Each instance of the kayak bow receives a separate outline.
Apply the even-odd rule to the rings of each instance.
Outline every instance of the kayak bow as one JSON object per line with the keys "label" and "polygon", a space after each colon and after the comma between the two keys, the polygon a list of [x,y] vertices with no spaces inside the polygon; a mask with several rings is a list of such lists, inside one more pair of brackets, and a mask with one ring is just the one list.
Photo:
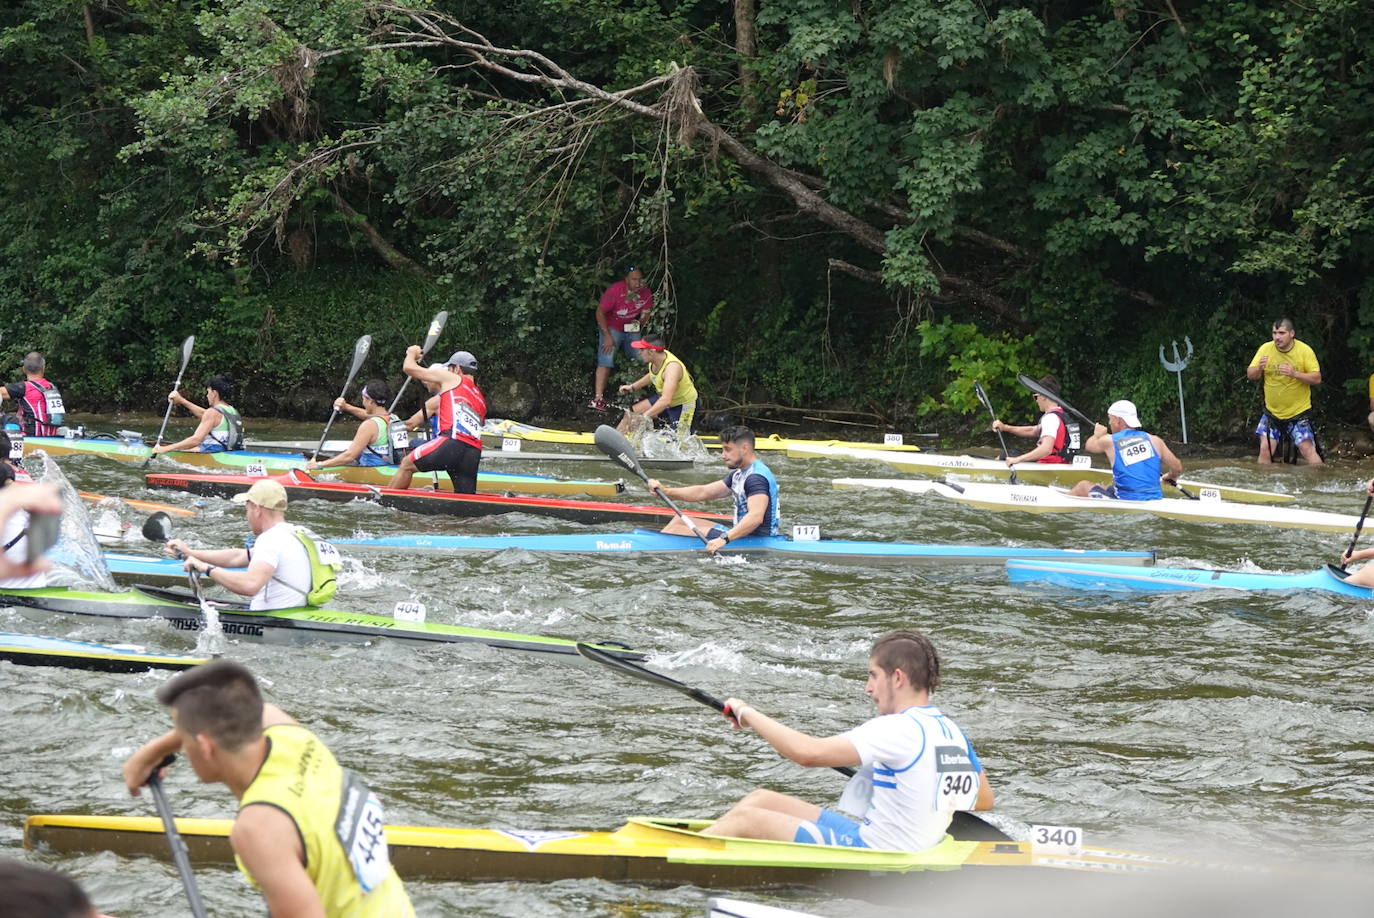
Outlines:
{"label": "kayak bow", "polygon": [[1258,590],[1316,590],[1365,599],[1374,598],[1374,589],[1349,583],[1338,569],[1330,565],[1307,573],[1285,574],[1179,568],[1130,568],[1117,565],[1031,560],[1009,560],[1006,565],[1008,580],[1013,583],[1043,582],[1058,587],[1110,592],[1184,592],[1213,589]]}

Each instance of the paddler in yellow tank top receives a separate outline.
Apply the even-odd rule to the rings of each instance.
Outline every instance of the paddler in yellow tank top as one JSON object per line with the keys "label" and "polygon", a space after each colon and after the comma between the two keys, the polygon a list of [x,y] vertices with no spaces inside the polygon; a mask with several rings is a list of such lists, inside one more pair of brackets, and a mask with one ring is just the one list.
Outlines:
{"label": "paddler in yellow tank top", "polygon": [[[659,394],[636,401],[632,408],[633,412],[664,425],[673,427],[679,440],[691,435],[699,397],[691,376],[684,363],[667,349],[663,337],[653,334],[647,334],[631,344],[644,356],[650,371],[631,384],[620,386],[618,391],[623,394],[633,392],[652,384]],[[628,413],[618,426],[622,433],[628,432],[630,418]]]}
{"label": "paddler in yellow tank top", "polygon": [[122,767],[129,792],[137,796],[151,773],[168,754],[182,751],[203,783],[224,783],[241,803],[229,837],[240,869],[261,890],[272,918],[414,918],[414,910],[399,878],[390,864],[380,803],[358,776],[341,767],[321,740],[274,705],[264,703],[253,675],[238,662],[221,659],[186,671],[158,688],[156,698],[171,709],[172,730],[140,747]]}

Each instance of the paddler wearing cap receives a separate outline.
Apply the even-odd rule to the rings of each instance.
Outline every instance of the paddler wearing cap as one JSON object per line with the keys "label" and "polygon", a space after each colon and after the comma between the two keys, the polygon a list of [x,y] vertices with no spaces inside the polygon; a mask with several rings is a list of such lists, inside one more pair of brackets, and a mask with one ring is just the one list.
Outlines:
{"label": "paddler wearing cap", "polygon": [[287,494],[280,482],[261,478],[245,492],[235,495],[233,501],[244,504],[248,525],[255,538],[250,548],[194,549],[178,538],[166,542],[167,552],[184,558],[184,569],[196,571],[213,582],[238,595],[251,597],[250,610],[272,610],[324,604],[334,595],[339,562],[337,551],[328,543],[314,538],[307,530],[286,521]]}
{"label": "paddler wearing cap", "polygon": [[1092,496],[1126,500],[1154,500],[1164,497],[1160,482],[1175,479],[1183,470],[1182,464],[1161,438],[1142,430],[1135,403],[1125,399],[1114,402],[1108,409],[1109,426],[1095,425],[1094,432],[1083,447],[1088,451],[1105,454],[1112,468],[1114,484],[1104,487],[1085,480],[1076,484],[1070,493],[1076,496]]}
{"label": "paddler wearing cap", "polygon": [[[1000,419],[993,419],[992,431],[1009,433],[1015,436],[1036,440],[1037,444],[1034,448],[1020,455],[1004,457],[1008,468],[1020,463],[1069,463],[1081,448],[1079,424],[1071,419],[1060,404],[1038,391],[1032,395],[1038,408],[1043,414],[1036,425],[1008,425]],[[1039,385],[1048,392],[1058,395],[1060,388],[1057,377],[1046,375],[1038,380]]]}
{"label": "paddler wearing cap", "polygon": [[[623,394],[635,392],[652,384],[658,393],[654,396],[637,400],[631,410],[660,425],[673,428],[678,438],[683,439],[691,435],[699,399],[693,380],[684,363],[667,349],[664,337],[654,334],[646,334],[631,345],[643,357],[649,368],[647,373],[632,383],[620,386],[618,391]],[[630,417],[627,413],[618,426],[622,433],[628,433]]]}
{"label": "paddler wearing cap", "polygon": [[424,367],[419,362],[423,350],[417,345],[412,345],[406,352],[404,372],[437,392],[437,436],[412,450],[400,464],[390,483],[392,488],[408,488],[416,471],[427,472],[446,471],[456,493],[475,493],[482,446],[481,437],[486,411],[485,400],[476,383],[477,359],[467,351],[455,351],[443,368]]}

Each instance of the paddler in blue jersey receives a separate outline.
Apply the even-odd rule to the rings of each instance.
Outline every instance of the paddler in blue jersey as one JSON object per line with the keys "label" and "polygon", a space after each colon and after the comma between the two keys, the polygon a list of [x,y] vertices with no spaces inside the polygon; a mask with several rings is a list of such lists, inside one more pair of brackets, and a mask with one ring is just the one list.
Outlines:
{"label": "paddler in blue jersey", "polygon": [[1070,493],[1076,496],[1088,496],[1140,501],[1162,499],[1161,482],[1174,480],[1183,470],[1182,463],[1159,437],[1142,430],[1136,407],[1130,400],[1118,400],[1108,408],[1109,426],[1095,425],[1094,433],[1085,444],[1086,450],[1105,454],[1113,471],[1113,485],[1104,487],[1085,480],[1076,484]]}
{"label": "paddler in blue jersey", "polygon": [[701,833],[709,835],[915,852],[935,846],[943,839],[956,811],[990,810],[995,796],[982,765],[963,731],[930,700],[940,681],[940,659],[928,637],[916,631],[895,631],[878,639],[870,651],[865,691],[875,704],[877,716],[850,730],[827,737],[813,736],[788,726],[735,697],[727,700],[722,713],[736,728],[753,730],[787,759],[806,767],[851,766],[858,768],[834,810],[789,795],[765,789],[753,790]]}
{"label": "paddler in blue jersey", "polygon": [[[734,523],[728,527],[715,525],[706,534],[706,550],[713,555],[733,540],[749,536],[773,536],[779,534],[780,518],[779,489],[773,473],[755,452],[755,434],[749,427],[735,426],[722,431],[719,437],[723,462],[731,472],[721,480],[702,485],[664,487],[655,478],[648,481],[650,490],[676,500],[695,502],[734,497]],[[679,517],[675,517],[662,531],[669,534],[692,535],[692,529]]]}
{"label": "paddler in blue jersey", "polygon": [[216,452],[242,450],[244,437],[242,420],[237,410],[230,403],[234,396],[234,381],[228,373],[210,378],[206,383],[207,407],[202,407],[192,402],[176,391],[169,393],[168,401],[184,407],[200,420],[197,428],[188,438],[172,443],[152,447],[153,455],[174,451]]}
{"label": "paddler in blue jersey", "polygon": [[[310,470],[350,466],[371,466],[394,465],[401,459],[396,455],[392,438],[394,417],[387,410],[393,395],[387,383],[379,379],[367,380],[360,392],[360,406],[354,406],[341,397],[335,400],[334,408],[359,418],[362,422],[353,438],[343,451],[327,460],[310,459],[305,467]],[[403,450],[408,448],[408,439],[400,445]]]}
{"label": "paddler in blue jersey", "polygon": [[262,894],[269,913],[277,918],[414,918],[415,913],[405,889],[390,862],[381,803],[360,776],[341,766],[321,739],[264,698],[253,675],[240,663],[222,658],[190,669],[157,688],[155,698],[170,710],[171,729],[141,746],[126,761],[121,772],[128,791],[136,796],[168,754],[182,752],[200,782],[225,784],[240,804],[228,838],[240,871]]}

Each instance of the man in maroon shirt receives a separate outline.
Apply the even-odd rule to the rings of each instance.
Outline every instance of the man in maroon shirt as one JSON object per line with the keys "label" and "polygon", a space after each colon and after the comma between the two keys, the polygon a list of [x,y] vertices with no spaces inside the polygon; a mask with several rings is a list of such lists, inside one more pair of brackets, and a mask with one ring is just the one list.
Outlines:
{"label": "man in maroon shirt", "polygon": [[643,276],[639,268],[631,267],[623,279],[610,285],[601,296],[595,315],[598,331],[594,397],[588,406],[598,410],[606,409],[604,393],[614,361],[615,350],[620,349],[632,360],[638,361],[638,355],[632,348],[632,342],[640,339],[643,323],[647,321],[653,302],[652,290],[643,282]]}

